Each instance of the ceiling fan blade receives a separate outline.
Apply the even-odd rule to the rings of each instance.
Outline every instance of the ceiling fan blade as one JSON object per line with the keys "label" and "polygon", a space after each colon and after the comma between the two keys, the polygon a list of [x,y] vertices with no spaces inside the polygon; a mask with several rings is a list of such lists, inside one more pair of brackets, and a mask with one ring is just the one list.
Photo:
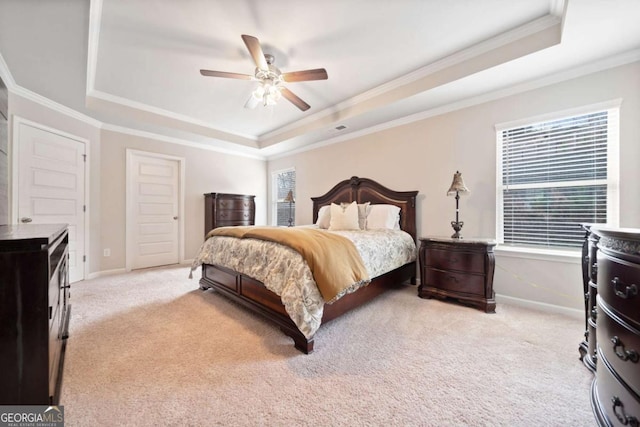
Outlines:
{"label": "ceiling fan blade", "polygon": [[226,72],[207,70],[201,69],[200,71],[201,75],[206,76],[229,78],[249,80],[253,79],[253,76],[245,74]]}
{"label": "ceiling fan blade", "polygon": [[255,37],[248,35],[241,35],[242,38],[254,61],[257,67],[262,70],[268,70],[269,68],[260,44],[259,40]]}
{"label": "ceiling fan blade", "polygon": [[314,69],[299,71],[283,73],[282,76],[285,82],[295,82],[317,80],[324,80],[328,79],[327,71],[323,68],[318,69]]}
{"label": "ceiling fan blade", "polygon": [[281,91],[282,96],[288,100],[301,110],[304,111],[308,110],[311,107],[308,104],[288,89],[283,87],[282,86]]}

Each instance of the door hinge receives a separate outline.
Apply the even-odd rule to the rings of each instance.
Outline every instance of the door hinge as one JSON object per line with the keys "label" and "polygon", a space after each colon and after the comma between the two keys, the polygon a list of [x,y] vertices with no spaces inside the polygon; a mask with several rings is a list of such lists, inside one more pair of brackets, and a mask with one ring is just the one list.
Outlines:
{"label": "door hinge", "polygon": [[83,205],[83,212],[86,212],[86,205]]}
{"label": "door hinge", "polygon": [[86,162],[87,155],[86,154],[82,154],[83,158],[83,161]]}
{"label": "door hinge", "polygon": [[83,262],[86,262],[86,255],[83,255]]}

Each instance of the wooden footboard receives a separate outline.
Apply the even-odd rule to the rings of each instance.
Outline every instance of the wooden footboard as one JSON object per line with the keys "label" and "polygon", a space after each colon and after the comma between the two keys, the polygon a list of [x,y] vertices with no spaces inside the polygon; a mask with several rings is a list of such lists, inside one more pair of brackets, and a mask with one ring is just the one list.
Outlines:
{"label": "wooden footboard", "polygon": [[[226,268],[213,265],[203,264],[202,269],[202,277],[199,282],[202,290],[211,288],[251,310],[265,317],[279,326],[282,331],[293,339],[296,348],[306,354],[312,353],[314,346],[314,338],[307,339],[300,331],[288,315],[279,296],[267,289],[261,282]],[[416,269],[416,263],[412,262],[372,280],[370,284],[353,293],[344,296],[332,304],[325,304],[322,324],[334,319],[356,307],[366,303],[385,291],[398,286],[408,281],[415,285]]]}

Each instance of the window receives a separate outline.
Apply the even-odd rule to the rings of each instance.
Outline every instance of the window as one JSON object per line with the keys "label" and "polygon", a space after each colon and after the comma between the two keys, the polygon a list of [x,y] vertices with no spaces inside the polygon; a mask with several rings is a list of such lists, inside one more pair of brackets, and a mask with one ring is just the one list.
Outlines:
{"label": "window", "polygon": [[[295,192],[296,174],[295,169],[289,169],[280,171],[273,172],[273,190],[272,194],[273,202],[273,218],[275,218],[275,225],[280,226],[287,226],[294,225],[295,213]],[[288,200],[289,192],[291,192],[291,200]]]}
{"label": "window", "polygon": [[543,249],[564,249],[581,247],[584,237],[580,223],[607,223],[617,226],[618,153],[618,106],[606,108],[599,109],[528,124],[498,128],[497,134],[498,150],[498,241],[505,245],[531,247]]}

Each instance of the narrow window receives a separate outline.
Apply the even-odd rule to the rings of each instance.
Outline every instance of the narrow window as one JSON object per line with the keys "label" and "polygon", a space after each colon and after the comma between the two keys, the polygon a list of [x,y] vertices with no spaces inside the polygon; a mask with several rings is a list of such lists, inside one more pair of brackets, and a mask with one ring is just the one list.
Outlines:
{"label": "narrow window", "polygon": [[288,169],[279,171],[273,173],[273,189],[272,193],[273,207],[273,217],[276,226],[290,226],[295,225],[295,194],[296,174],[295,169]]}

